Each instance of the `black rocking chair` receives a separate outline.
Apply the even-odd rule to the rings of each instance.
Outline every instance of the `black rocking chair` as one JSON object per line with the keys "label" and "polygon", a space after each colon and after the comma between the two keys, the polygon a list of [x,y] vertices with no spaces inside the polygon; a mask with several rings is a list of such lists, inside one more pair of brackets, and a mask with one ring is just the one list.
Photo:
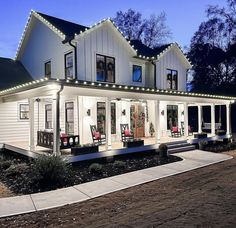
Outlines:
{"label": "black rocking chair", "polygon": [[134,139],[134,136],[132,132],[130,132],[129,127],[129,125],[127,124],[120,124],[121,134],[121,141],[124,142]]}
{"label": "black rocking chair", "polygon": [[104,134],[102,134],[97,130],[96,125],[90,125],[91,135],[92,135],[93,143],[97,143],[97,144],[101,145],[106,143],[106,135]]}

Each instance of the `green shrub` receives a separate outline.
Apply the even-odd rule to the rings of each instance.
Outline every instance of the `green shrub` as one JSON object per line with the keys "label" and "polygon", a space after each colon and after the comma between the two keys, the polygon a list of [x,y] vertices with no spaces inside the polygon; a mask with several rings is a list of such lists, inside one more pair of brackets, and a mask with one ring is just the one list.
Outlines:
{"label": "green shrub", "polygon": [[208,145],[208,141],[204,140],[203,140],[199,142],[198,145],[200,150],[204,150]]}
{"label": "green shrub", "polygon": [[68,182],[72,181],[70,176],[71,172],[71,168],[70,167],[62,158],[57,156],[42,155],[36,159],[32,166],[32,178],[33,182],[39,186],[39,188],[46,189],[53,189],[57,187],[60,187],[65,186]]}
{"label": "green shrub", "polygon": [[125,168],[126,164],[124,161],[121,161],[117,160],[113,163],[112,167],[113,165],[113,168]]}
{"label": "green shrub", "polygon": [[89,172],[94,173],[98,173],[96,174],[101,173],[102,173],[102,165],[97,163],[94,163],[90,165],[89,168]]}
{"label": "green shrub", "polygon": [[159,149],[161,151],[167,152],[168,148],[166,144],[160,144]]}
{"label": "green shrub", "polygon": [[9,160],[1,160],[0,163],[0,169],[5,170],[9,168],[12,164],[13,163]]}
{"label": "green shrub", "polygon": [[29,166],[25,163],[21,163],[17,164],[11,164],[10,167],[5,170],[5,175],[8,177],[12,177],[24,174],[25,173],[29,170]]}
{"label": "green shrub", "polygon": [[166,144],[160,144],[159,149],[159,154],[161,158],[167,158],[168,156],[168,148]]}

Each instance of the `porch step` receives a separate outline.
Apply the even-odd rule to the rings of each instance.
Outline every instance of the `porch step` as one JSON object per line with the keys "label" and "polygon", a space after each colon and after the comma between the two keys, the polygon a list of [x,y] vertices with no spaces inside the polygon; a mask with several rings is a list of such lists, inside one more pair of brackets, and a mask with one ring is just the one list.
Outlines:
{"label": "porch step", "polygon": [[181,143],[173,144],[169,145],[167,144],[168,149],[170,149],[182,147],[189,146],[190,144],[186,142]]}
{"label": "porch step", "polygon": [[187,140],[179,140],[181,141],[177,141],[165,143],[167,146],[179,144],[186,143],[188,143]]}
{"label": "porch step", "polygon": [[184,152],[194,150],[197,148],[193,145],[189,145],[191,144],[185,146],[174,148],[168,149],[168,154],[171,154],[180,152]]}

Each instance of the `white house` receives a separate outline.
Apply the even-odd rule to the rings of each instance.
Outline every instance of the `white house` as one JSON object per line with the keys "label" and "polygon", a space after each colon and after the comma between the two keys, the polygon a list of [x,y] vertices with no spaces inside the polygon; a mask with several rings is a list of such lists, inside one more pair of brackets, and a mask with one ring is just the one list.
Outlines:
{"label": "white house", "polygon": [[53,146],[53,153],[60,153],[60,132],[69,135],[79,135],[79,144],[93,142],[89,125],[96,125],[99,131],[106,134],[106,149],[112,148],[113,142],[120,142],[121,138],[120,124],[128,124],[135,136],[147,139],[150,135],[150,123],[154,123],[155,137],[152,142],[156,144],[171,140],[171,127],[175,126],[182,129],[181,138],[189,139],[188,107],[198,106],[198,132],[202,132],[202,106],[211,106],[210,137],[215,137],[215,132],[219,125],[215,119],[215,106],[226,106],[226,138],[231,136],[230,105],[235,101],[236,97],[231,97],[192,93],[186,92],[186,83],[187,71],[191,68],[191,64],[177,43],[173,43],[152,49],[135,40],[128,41],[110,19],[103,20],[90,27],[80,25],[40,13],[31,11],[14,60],[0,59],[0,78],[7,77],[9,72],[1,69],[1,61],[5,61],[5,65],[14,64],[8,67],[14,70],[15,65],[21,65],[22,74],[16,70],[11,72],[19,82],[24,76],[26,83],[0,90],[0,143],[14,144],[16,142],[26,142],[31,151],[35,151],[39,140],[39,132],[53,132],[53,139],[47,138]]}

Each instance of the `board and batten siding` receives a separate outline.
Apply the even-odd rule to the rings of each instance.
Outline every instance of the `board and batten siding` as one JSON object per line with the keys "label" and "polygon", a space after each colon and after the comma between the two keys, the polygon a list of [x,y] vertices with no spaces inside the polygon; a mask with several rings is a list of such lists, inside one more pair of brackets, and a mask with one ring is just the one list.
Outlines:
{"label": "board and batten siding", "polygon": [[145,74],[145,62],[141,60],[133,60],[133,54],[127,47],[126,41],[123,40],[113,26],[108,22],[101,25],[101,26],[86,34],[77,38],[77,46],[78,78],[79,80],[96,81],[96,54],[99,54],[116,58],[115,59],[115,84],[137,85],[141,86],[145,85],[145,76],[143,76],[143,83],[134,83],[132,80],[132,64],[138,63],[143,66],[143,71]]}
{"label": "board and batten siding", "polygon": [[164,54],[158,62],[156,62],[156,78],[157,78],[156,82],[157,88],[162,89],[166,89],[167,87],[167,69],[177,70],[178,72],[178,90],[185,91],[186,91],[186,72],[188,68],[186,68],[184,64],[181,60],[180,56],[175,48],[173,48],[168,51],[168,52]]}
{"label": "board and batten siding", "polygon": [[19,55],[17,59],[21,61],[24,66],[34,79],[39,79],[44,77],[45,73],[44,65],[46,61],[51,61],[51,72],[52,78],[56,78],[65,79],[65,72],[64,55],[69,52],[74,50],[69,44],[62,44],[62,39],[44,24],[36,18],[34,16],[31,23],[30,29],[28,30]]}

